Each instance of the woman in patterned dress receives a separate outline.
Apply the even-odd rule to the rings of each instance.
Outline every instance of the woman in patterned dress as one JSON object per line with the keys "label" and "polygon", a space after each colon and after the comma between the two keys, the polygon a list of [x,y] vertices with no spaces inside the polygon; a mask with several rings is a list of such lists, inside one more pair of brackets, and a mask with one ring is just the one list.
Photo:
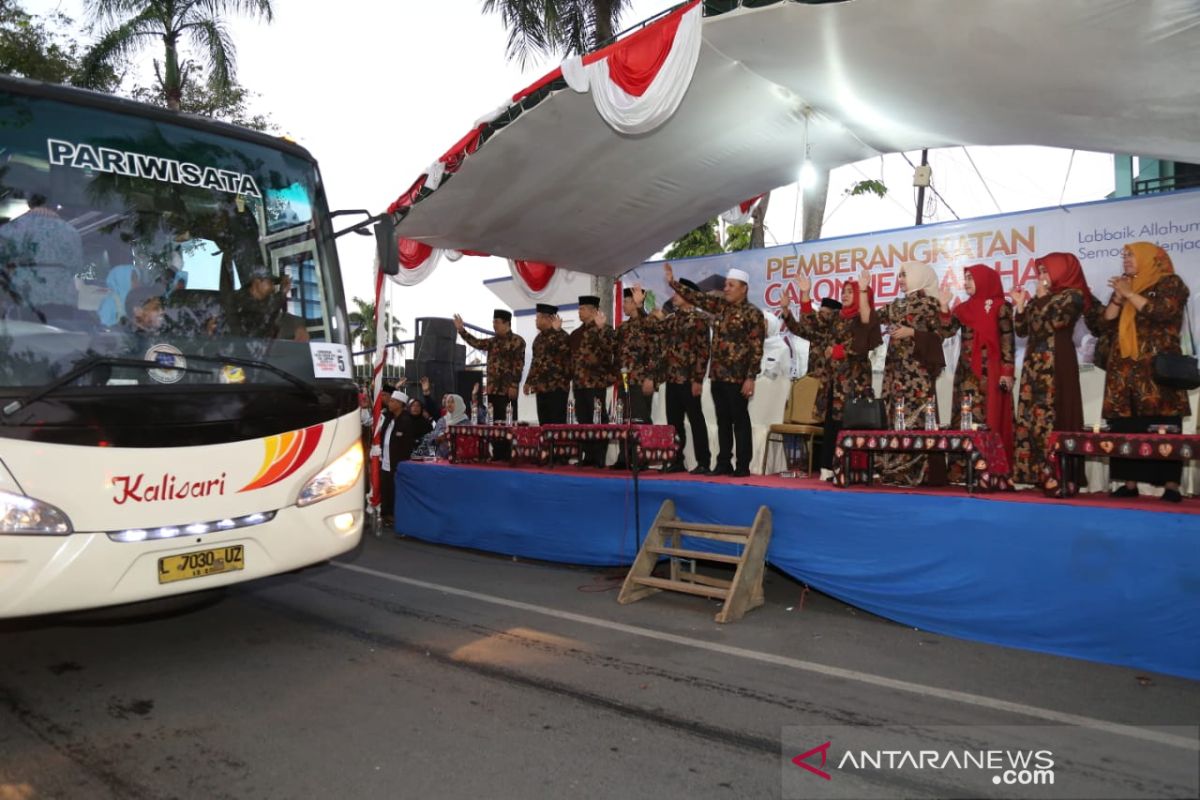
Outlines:
{"label": "woman in patterned dress", "polygon": [[[1016,483],[1044,484],[1048,490],[1055,488],[1047,470],[1047,438],[1052,431],[1077,431],[1082,429],[1083,414],[1077,358],[1073,334],[1077,322],[1091,303],[1092,297],[1078,259],[1070,253],[1050,253],[1034,261],[1038,274],[1037,294],[1032,299],[1026,290],[1019,288],[1013,291],[1016,335],[1027,338],[1018,396],[1013,477]],[[1080,463],[1062,478],[1077,487],[1084,477]]]}
{"label": "woman in patterned dress", "polygon": [[[948,289],[940,294],[943,335],[948,338],[961,332],[960,352],[955,372],[950,428],[961,429],[961,407],[964,396],[971,397],[973,420],[986,422],[989,429],[1000,434],[1011,467],[1014,455],[1012,390],[1015,372],[1015,343],[1012,306],[1007,302],[999,274],[989,266],[978,264],[965,268],[964,287],[970,298],[950,309],[952,294]],[[950,466],[950,479],[955,482],[963,481],[964,465],[956,459]]]}
{"label": "woman in patterned dress", "polygon": [[[1108,281],[1114,292],[1103,312],[1098,335],[1109,337],[1102,415],[1115,433],[1145,433],[1150,425],[1176,425],[1181,430],[1182,418],[1191,414],[1186,391],[1163,386],[1154,381],[1153,360],[1158,353],[1181,353],[1181,335],[1189,289],[1175,273],[1169,255],[1158,246],[1147,242],[1136,242],[1125,246],[1123,254],[1123,274]],[[1111,458],[1109,479],[1123,483],[1110,493],[1117,497],[1136,497],[1138,481],[1164,486],[1163,501],[1180,502],[1179,482],[1182,472],[1182,462]]]}
{"label": "woman in patterned dress", "polygon": [[842,309],[829,316],[822,315],[814,308],[810,298],[811,282],[807,275],[797,279],[805,328],[826,345],[826,366],[822,384],[817,394],[816,413],[824,422],[821,455],[822,478],[831,476],[837,434],[841,430],[843,410],[847,399],[870,394],[872,387],[871,351],[883,343],[878,324],[862,323],[859,313],[859,297],[864,296],[868,306],[874,303],[871,291],[861,292],[859,284],[852,280],[845,283],[842,290]]}
{"label": "woman in patterned dress", "polygon": [[[891,429],[896,427],[896,403],[902,399],[905,405],[905,428],[920,429],[926,404],[932,402],[936,411],[936,378],[945,365],[942,347],[942,328],[937,276],[932,268],[919,262],[905,262],[900,266],[898,285],[904,296],[879,309],[876,316],[880,324],[888,326],[889,339],[883,379],[882,398]],[[882,481],[901,486],[914,486],[922,484],[945,485],[945,461],[940,458],[929,459],[928,454],[885,454],[879,461]],[[866,321],[865,302],[860,309],[862,320]],[[870,279],[865,273],[861,279]]]}

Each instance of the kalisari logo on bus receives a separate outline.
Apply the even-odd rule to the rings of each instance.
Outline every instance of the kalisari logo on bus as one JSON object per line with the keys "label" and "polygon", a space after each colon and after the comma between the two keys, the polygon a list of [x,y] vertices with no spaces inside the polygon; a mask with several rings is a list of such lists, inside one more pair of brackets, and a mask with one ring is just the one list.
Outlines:
{"label": "kalisari logo on bus", "polygon": [[172,474],[164,474],[158,480],[147,481],[145,474],[114,476],[112,485],[117,494],[112,501],[118,505],[123,505],[127,502],[141,503],[193,499],[221,495],[225,494],[225,481],[226,475],[223,471],[219,478],[195,481],[183,480]]}
{"label": "kalisari logo on bus", "polygon": [[138,153],[53,139],[47,139],[49,163],[54,166],[65,166],[183,185],[261,198],[261,193],[253,177],[239,172]]}

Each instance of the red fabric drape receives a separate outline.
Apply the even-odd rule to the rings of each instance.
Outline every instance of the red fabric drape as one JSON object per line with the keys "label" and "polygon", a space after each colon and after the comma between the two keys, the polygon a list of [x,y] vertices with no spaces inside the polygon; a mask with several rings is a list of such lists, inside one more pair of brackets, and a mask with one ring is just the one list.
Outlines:
{"label": "red fabric drape", "polygon": [[388,207],[387,213],[394,213],[403,208],[411,207],[415,202],[427,179],[427,174],[422,174],[407,191],[403,194]]}
{"label": "red fabric drape", "polygon": [[452,173],[458,170],[466,156],[475,152],[479,147],[484,125],[480,125],[471,131],[463,137],[438,160],[446,165],[446,173]]}
{"label": "red fabric drape", "polygon": [[515,104],[522,100],[548,84],[562,77],[562,69],[559,67],[539,79],[529,86],[513,95],[512,99]]}
{"label": "red fabric drape", "polygon": [[432,246],[415,240],[400,237],[398,246],[400,265],[406,269],[414,269],[420,267],[430,256],[432,252]]}
{"label": "red fabric drape", "polygon": [[585,56],[582,60],[584,66],[606,58],[610,79],[629,95],[640,98],[654,80],[670,52],[683,14],[692,9],[697,3],[691,3],[641,30],[605,48]]}
{"label": "red fabric drape", "polygon": [[515,260],[514,263],[518,274],[532,292],[539,292],[545,289],[555,273],[556,267],[552,265],[539,262]]}

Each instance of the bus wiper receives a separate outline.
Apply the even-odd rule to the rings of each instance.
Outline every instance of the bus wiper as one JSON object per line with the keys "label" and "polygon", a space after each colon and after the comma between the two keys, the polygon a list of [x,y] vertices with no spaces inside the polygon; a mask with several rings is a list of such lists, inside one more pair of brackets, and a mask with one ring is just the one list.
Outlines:
{"label": "bus wiper", "polygon": [[6,419],[20,410],[78,379],[98,366],[111,366],[156,369],[170,369],[194,373],[211,374],[211,370],[174,366],[167,366],[156,361],[103,356],[94,356],[84,361],[73,369],[22,397],[10,402],[0,410],[0,417]]}
{"label": "bus wiper", "polygon": [[316,388],[295,375],[271,363],[255,359],[221,355],[213,356],[198,354],[185,353],[183,358],[224,364],[228,364],[256,369],[262,369],[279,376],[318,399],[322,396]]}

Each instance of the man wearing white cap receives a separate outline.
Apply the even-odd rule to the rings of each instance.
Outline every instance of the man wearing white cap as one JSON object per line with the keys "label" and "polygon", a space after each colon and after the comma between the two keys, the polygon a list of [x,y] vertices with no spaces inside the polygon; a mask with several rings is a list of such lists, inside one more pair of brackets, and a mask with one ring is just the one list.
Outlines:
{"label": "man wearing white cap", "polygon": [[[709,295],[692,289],[675,280],[670,263],[664,263],[664,275],[671,288],[689,302],[713,314],[713,336],[709,374],[712,396],[717,418],[719,451],[713,475],[749,476],[752,450],[752,438],[748,404],[753,394],[762,359],[765,322],[762,312],[747,300],[749,276],[744,270],[732,268],[727,273],[722,296]],[[736,442],[736,467],[733,459]]]}

